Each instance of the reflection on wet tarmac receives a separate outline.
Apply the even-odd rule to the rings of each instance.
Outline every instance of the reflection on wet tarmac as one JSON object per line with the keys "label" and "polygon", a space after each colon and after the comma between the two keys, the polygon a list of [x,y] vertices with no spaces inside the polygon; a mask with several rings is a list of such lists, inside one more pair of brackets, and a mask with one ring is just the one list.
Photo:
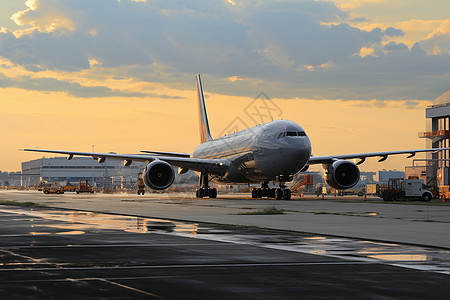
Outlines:
{"label": "reflection on wet tarmac", "polygon": [[377,259],[381,260],[394,261],[426,261],[427,259],[427,255],[416,255],[396,254],[381,254],[379,255],[369,255],[368,257]]}
{"label": "reflection on wet tarmac", "polygon": [[246,228],[221,225],[210,225],[159,219],[79,211],[51,209],[15,208],[0,209],[2,213],[22,215],[21,220],[29,220],[31,229],[29,235],[81,235],[93,230],[120,230],[131,233],[154,234],[173,234],[186,237],[250,245],[260,247],[318,255],[343,259],[356,260],[372,263],[381,263],[410,268],[450,274],[450,250],[404,245],[390,243],[326,236],[317,236],[293,232],[277,231],[254,228]]}

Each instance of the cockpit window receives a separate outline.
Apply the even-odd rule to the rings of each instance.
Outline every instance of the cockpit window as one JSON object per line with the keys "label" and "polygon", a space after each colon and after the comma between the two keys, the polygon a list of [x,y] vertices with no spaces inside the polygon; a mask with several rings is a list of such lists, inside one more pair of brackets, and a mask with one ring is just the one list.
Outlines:
{"label": "cockpit window", "polygon": [[287,136],[293,137],[296,136],[306,136],[306,133],[302,131],[300,132],[288,131],[286,132],[281,132],[278,136],[277,138],[279,139],[284,137]]}

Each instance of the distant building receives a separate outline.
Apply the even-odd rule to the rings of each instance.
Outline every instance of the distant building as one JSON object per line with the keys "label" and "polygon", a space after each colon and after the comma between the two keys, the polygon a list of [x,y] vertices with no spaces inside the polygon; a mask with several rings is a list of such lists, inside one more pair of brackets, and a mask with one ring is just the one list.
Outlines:
{"label": "distant building", "polygon": [[365,182],[371,184],[369,183],[374,183],[376,182],[375,179],[376,172],[360,172],[360,180],[365,181]]}
{"label": "distant building", "polygon": [[39,184],[40,181],[55,182],[64,182],[68,181],[74,184],[80,180],[87,179],[95,185],[100,185],[106,181],[110,183],[111,179],[106,179],[119,175],[124,177],[126,181],[136,181],[137,175],[141,169],[145,168],[145,163],[139,162],[133,162],[132,166],[124,167],[121,160],[105,160],[105,162],[99,164],[95,159],[88,157],[76,157],[69,160],[64,157],[53,157],[51,158],[42,158],[25,162],[22,163],[22,186],[30,186]]}
{"label": "distant building", "polygon": [[[418,137],[427,139],[427,147],[438,148],[446,148],[450,146],[450,89],[448,91],[435,99],[432,105],[426,108],[426,132],[420,132]],[[437,176],[438,170],[448,172],[450,165],[450,151],[448,150],[435,153],[431,153],[427,154],[427,184],[434,184]],[[445,186],[449,184],[448,179],[444,182]],[[448,174],[445,174],[445,178],[449,178]]]}
{"label": "distant building", "polygon": [[378,176],[380,184],[381,183],[386,183],[388,182],[390,178],[403,178],[405,177],[405,173],[401,171],[393,170],[380,170],[382,171],[378,171]]}
{"label": "distant building", "polygon": [[[78,184],[78,180],[87,180],[95,186],[99,187],[103,187],[107,189],[119,187],[122,188],[132,187],[136,184],[139,174],[143,171],[146,166],[146,162],[138,162],[134,161],[130,166],[125,167],[122,160],[106,159],[104,163],[99,163],[94,159],[90,157],[75,157],[70,160],[64,157],[53,157],[51,158],[42,158],[25,162],[22,163],[22,172],[18,174],[14,177],[19,180],[18,186],[28,186],[38,185],[40,181],[53,182],[59,182],[61,185],[68,181],[73,184]],[[198,177],[195,172],[189,171],[185,174],[179,175],[176,168],[174,168],[175,176],[174,186],[187,185],[196,185],[198,182]]]}
{"label": "distant building", "polygon": [[0,170],[0,186],[19,186],[21,185],[21,181],[20,172],[1,172]]}

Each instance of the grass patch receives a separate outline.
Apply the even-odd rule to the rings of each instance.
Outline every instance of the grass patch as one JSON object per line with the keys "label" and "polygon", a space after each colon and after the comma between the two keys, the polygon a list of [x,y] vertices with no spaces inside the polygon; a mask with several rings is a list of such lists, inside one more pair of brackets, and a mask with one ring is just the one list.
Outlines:
{"label": "grass patch", "polygon": [[285,214],[284,210],[280,209],[277,208],[272,206],[273,207],[268,207],[260,210],[248,212],[240,212],[236,214],[238,215],[272,215],[281,214]]}
{"label": "grass patch", "polygon": [[38,203],[28,201],[26,202],[20,202],[5,200],[0,200],[0,205],[6,205],[24,207],[43,207],[41,208],[47,207],[46,205]]}

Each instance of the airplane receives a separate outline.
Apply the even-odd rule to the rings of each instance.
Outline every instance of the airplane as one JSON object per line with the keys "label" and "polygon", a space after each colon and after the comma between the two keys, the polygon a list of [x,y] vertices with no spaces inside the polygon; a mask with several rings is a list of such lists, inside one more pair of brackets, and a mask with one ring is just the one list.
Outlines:
{"label": "airplane", "polygon": [[[342,190],[351,188],[357,184],[360,178],[360,172],[358,166],[370,157],[380,157],[379,162],[385,161],[390,155],[409,154],[408,159],[420,152],[433,152],[450,149],[450,148],[441,148],[349,154],[339,155],[313,156],[310,139],[303,128],[295,122],[287,120],[276,120],[221,137],[213,139],[210,131],[200,74],[195,77],[198,99],[198,106],[201,144],[194,149],[193,154],[142,150],[140,154],[125,154],[68,151],[33,149],[22,149],[28,151],[61,154],[68,155],[69,160],[76,156],[90,156],[102,163],[107,159],[116,159],[123,160],[125,166],[129,166],[133,161],[139,161],[147,163],[142,175],[145,184],[151,189],[162,190],[169,188],[173,184],[175,177],[174,167],[178,167],[178,173],[182,174],[192,170],[199,173],[199,187],[196,191],[196,198],[217,198],[217,189],[210,187],[209,183],[213,181],[217,183],[232,184],[261,183],[261,188],[252,188],[252,198],[259,198],[266,197],[287,200],[291,199],[291,192],[285,183],[293,180],[293,174],[306,171],[310,165],[322,164],[325,170],[325,177],[327,184],[336,189]],[[269,181],[278,181],[278,188],[269,188]],[[353,163],[353,159],[359,159],[357,163]]]}

